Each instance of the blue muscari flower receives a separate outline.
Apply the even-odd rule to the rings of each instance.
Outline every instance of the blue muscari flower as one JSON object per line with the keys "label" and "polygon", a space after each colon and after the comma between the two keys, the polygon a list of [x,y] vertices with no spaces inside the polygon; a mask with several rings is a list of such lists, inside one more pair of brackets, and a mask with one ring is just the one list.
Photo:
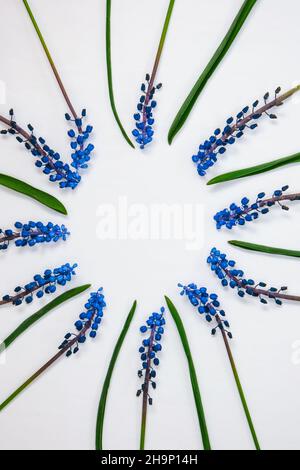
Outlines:
{"label": "blue muscari flower", "polygon": [[285,285],[279,289],[272,287],[266,289],[267,285],[265,282],[260,282],[256,283],[253,279],[249,279],[244,276],[244,271],[236,268],[236,262],[233,260],[229,260],[226,255],[213,247],[208,258],[207,257],[207,262],[210,266],[211,269],[219,279],[223,287],[227,287],[228,286],[236,290],[239,297],[243,298],[247,295],[258,298],[260,299],[261,303],[266,304],[267,302],[266,298],[274,300],[276,304],[281,305],[282,303],[282,299],[293,300],[300,300],[300,298],[296,298],[282,293],[288,289]]}
{"label": "blue muscari flower", "polygon": [[71,165],[63,162],[59,153],[54,151],[46,142],[43,137],[36,137],[33,126],[28,123],[28,132],[19,127],[14,119],[14,112],[11,108],[10,113],[10,126],[8,130],[1,131],[2,135],[8,133],[16,136],[16,139],[25,146],[25,147],[36,159],[35,165],[42,170],[44,174],[48,175],[51,182],[57,182],[61,188],[68,188],[75,189],[81,180],[78,170],[87,168],[89,163],[94,146],[87,142],[93,130],[92,126],[88,125],[83,129],[83,120],[86,115],[86,110],[83,110],[80,118],[73,120],[69,114],[65,114],[66,120],[74,122],[76,132],[72,129],[68,130],[68,135],[71,140],[70,146],[72,150],[71,157],[72,161]]}
{"label": "blue muscari flower", "polygon": [[162,350],[161,341],[164,331],[165,320],[164,315],[165,310],[162,306],[159,313],[153,312],[146,322],[146,324],[141,326],[139,331],[143,334],[147,333],[147,337],[143,340],[142,345],[139,349],[140,358],[142,363],[142,368],[137,372],[140,378],[144,377],[144,382],[136,394],[139,396],[143,393],[148,397],[148,401],[151,406],[152,400],[149,394],[149,388],[151,383],[152,388],[156,389],[156,383],[154,380],[156,376],[155,366],[156,368],[159,364],[159,360],[156,354]]}
{"label": "blue muscari flower", "polygon": [[34,276],[32,281],[22,287],[18,285],[14,290],[15,294],[13,296],[5,295],[0,302],[0,305],[11,303],[16,306],[20,305],[25,301],[28,305],[33,301],[34,293],[37,298],[42,298],[46,294],[51,294],[55,292],[58,285],[65,286],[67,282],[71,281],[72,277],[76,274],[75,271],[77,264],[72,265],[68,263],[52,270],[50,269],[45,270],[43,275],[37,274]]}
{"label": "blue muscari flower", "polygon": [[144,149],[146,145],[152,142],[154,133],[153,127],[154,121],[153,115],[153,111],[156,107],[157,103],[154,99],[155,92],[161,88],[163,84],[159,84],[154,87],[149,74],[146,74],[146,83],[141,84],[141,90],[142,94],[139,101],[137,105],[137,111],[133,116],[136,123],[136,128],[132,131],[133,137],[134,135],[136,141],[139,145],[141,149]]}
{"label": "blue muscari flower", "polygon": [[[274,190],[272,197],[266,198],[265,192],[260,192],[257,196],[255,202],[251,203],[247,197],[242,197],[240,206],[232,202],[229,208],[226,208],[216,214],[214,217],[216,224],[216,228],[221,229],[224,225],[227,229],[231,229],[237,225],[243,226],[248,222],[258,219],[260,215],[264,215],[269,213],[269,208],[277,204],[284,210],[289,210],[289,208],[281,203],[282,200],[285,200],[289,197],[282,194],[290,187],[287,185],[278,190]],[[291,200],[293,200],[293,195],[291,195]]]}
{"label": "blue muscari flower", "polygon": [[38,244],[43,243],[56,242],[59,240],[65,241],[70,233],[68,231],[65,225],[57,225],[50,222],[46,225],[39,221],[37,222],[30,221],[24,224],[20,222],[15,222],[14,229],[0,230],[0,250],[6,250],[8,247],[10,242],[13,241],[17,247],[21,247],[28,246],[32,247]]}
{"label": "blue muscari flower", "polygon": [[223,330],[231,340],[233,334],[225,328],[230,328],[229,322],[225,319],[225,311],[220,308],[220,303],[218,299],[218,295],[214,293],[209,294],[206,287],[198,287],[196,284],[192,283],[186,286],[178,283],[178,287],[182,289],[180,293],[182,296],[186,295],[193,306],[197,309],[198,313],[204,317],[207,322],[211,324],[214,320],[216,323],[212,331],[212,335],[216,334],[218,328]]}
{"label": "blue muscari flower", "polygon": [[264,94],[264,105],[258,109],[259,102],[257,99],[253,104],[251,109],[249,106],[244,107],[235,117],[229,117],[223,129],[217,128],[208,140],[204,141],[199,147],[198,153],[192,156],[192,160],[197,166],[197,171],[200,176],[205,176],[210,167],[212,167],[217,161],[220,155],[223,155],[226,151],[228,146],[235,144],[240,139],[243,137],[246,130],[254,130],[258,125],[256,121],[264,115],[262,114],[267,114],[270,119],[275,119],[278,117],[274,114],[269,114],[268,110],[281,103],[283,100],[279,103],[277,101],[277,96],[281,90],[279,86],[275,92],[275,99],[268,103],[269,93]]}
{"label": "blue muscari flower", "polygon": [[76,334],[67,333],[64,338],[64,340],[58,349],[67,349],[66,355],[67,357],[77,353],[79,349],[79,345],[85,343],[88,331],[91,338],[96,338],[98,330],[102,321],[103,314],[103,310],[106,306],[105,298],[103,294],[103,289],[102,287],[96,292],[91,293],[87,302],[84,306],[84,311],[79,316],[79,320],[75,321]]}

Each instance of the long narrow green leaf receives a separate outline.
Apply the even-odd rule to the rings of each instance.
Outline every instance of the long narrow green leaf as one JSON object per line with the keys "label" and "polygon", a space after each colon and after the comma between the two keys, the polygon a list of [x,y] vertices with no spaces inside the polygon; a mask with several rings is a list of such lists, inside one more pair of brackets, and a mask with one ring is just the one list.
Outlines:
{"label": "long narrow green leaf", "polygon": [[21,323],[3,342],[0,346],[0,351],[2,352],[6,349],[22,334],[34,324],[52,310],[68,300],[80,294],[91,287],[90,283],[71,289],[65,292],[50,302],[34,314]]}
{"label": "long narrow green leaf", "polygon": [[30,185],[22,181],[10,176],[4,174],[0,174],[0,185],[4,186],[15,191],[23,194],[31,198],[52,209],[62,214],[67,215],[67,211],[64,205],[57,199],[53,196]]}
{"label": "long narrow green leaf", "polygon": [[236,37],[254,6],[257,0],[245,0],[226,35],[206,67],[200,76],[186,99],[177,114],[169,130],[168,139],[169,144],[171,144],[175,136],[183,126],[195,104],[199,96],[203,90],[206,84],[230,48]]}
{"label": "long narrow green leaf", "polygon": [[246,177],[251,176],[269,171],[275,169],[282,167],[282,166],[294,163],[300,163],[300,152],[292,155],[285,157],[269,162],[246,168],[239,170],[234,171],[219,175],[209,181],[208,181],[207,185],[211,185],[225,182]]}
{"label": "long narrow green leaf", "polygon": [[103,430],[107,397],[113,371],[120,351],[136,310],[137,303],[135,300],[129,313],[122,330],[120,335],[115,346],[109,365],[103,386],[100,399],[97,416],[96,429],[96,433],[95,442],[96,450],[103,450]]}
{"label": "long narrow green leaf", "polygon": [[165,298],[170,312],[176,325],[188,363],[189,368],[190,376],[194,397],[202,437],[203,445],[204,450],[211,450],[211,447],[209,438],[203,406],[196,373],[190,349],[186,333],[182,321],[178,312],[176,308],[170,299],[166,295]]}
{"label": "long narrow green leaf", "polygon": [[247,250],[267,253],[292,257],[300,258],[300,251],[286,249],[255,244],[247,242],[235,240],[231,240],[227,242],[234,246],[235,246],[246,249]]}
{"label": "long narrow green leaf", "polygon": [[112,110],[114,116],[118,126],[123,136],[129,145],[133,148],[136,148],[128,136],[122,124],[120,119],[116,108],[113,87],[112,65],[111,58],[111,0],[107,0],[106,7],[106,55],[107,73],[109,93],[110,102]]}

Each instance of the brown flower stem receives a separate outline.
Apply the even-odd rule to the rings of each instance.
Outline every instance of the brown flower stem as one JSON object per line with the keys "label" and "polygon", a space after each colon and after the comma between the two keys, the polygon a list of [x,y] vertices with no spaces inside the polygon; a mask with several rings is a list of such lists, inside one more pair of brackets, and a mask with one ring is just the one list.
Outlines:
{"label": "brown flower stem", "polygon": [[287,294],[284,294],[280,292],[271,292],[267,290],[251,286],[247,284],[245,285],[242,281],[242,280],[231,274],[230,270],[226,268],[221,268],[226,274],[229,278],[230,279],[234,280],[238,286],[239,287],[245,289],[250,288],[253,292],[253,293],[258,295],[259,296],[265,296],[271,299],[279,299],[295,301],[300,301],[300,296],[291,295]]}
{"label": "brown flower stem", "polygon": [[[287,194],[279,196],[274,196],[270,198],[259,201],[258,203],[260,207],[264,207],[265,206],[269,203],[274,203],[282,201],[293,201],[300,200],[300,193],[297,193],[293,194]],[[250,208],[249,208],[250,210],[252,209]]]}
{"label": "brown flower stem", "polygon": [[[154,63],[147,89],[143,109],[143,120],[144,126],[147,122],[146,111],[146,107],[148,106],[151,94],[154,84],[158,69],[158,68],[162,53],[171,17],[175,2],[175,0],[170,0],[169,6],[167,12],[163,28],[159,44]],[[145,132],[145,130],[142,131]]]}
{"label": "brown flower stem", "polygon": [[[270,203],[274,203],[278,202],[279,203],[282,201],[293,201],[300,200],[300,193],[295,193],[295,194],[276,196],[274,196],[270,198],[258,201],[257,203],[259,208],[262,208],[266,206]],[[239,215],[242,215],[247,214],[253,210],[255,210],[250,205],[248,208],[244,209],[242,214]],[[237,216],[231,214],[231,218],[233,219]]]}
{"label": "brown flower stem", "polygon": [[36,32],[46,55],[53,72],[58,84],[61,91],[70,111],[74,119],[78,119],[78,116],[74,108],[66,90],[63,84],[57,69],[55,65],[49,50],[44,39],[39,27],[36,21],[32,11],[27,0],[23,0],[24,5],[28,13],[33,25]]}
{"label": "brown flower stem", "polygon": [[[0,237],[0,244],[5,242],[9,242],[21,237],[21,233],[19,232],[15,232],[10,236],[6,236],[6,235],[1,238],[1,234]],[[30,233],[30,237],[33,236],[37,236],[42,234],[42,232],[40,231],[31,231]]]}
{"label": "brown flower stem", "polygon": [[[274,107],[279,106],[287,99],[300,90],[300,84],[280,96],[276,96],[273,100],[261,107],[250,113],[249,115],[242,119],[238,119],[236,123],[231,126],[231,130],[220,137],[220,140],[225,143],[227,139],[231,136],[242,127],[247,125],[254,117],[256,115],[261,115],[267,112]],[[206,152],[207,155],[215,151],[218,146],[219,145],[215,142]]]}
{"label": "brown flower stem", "polygon": [[[25,140],[31,142],[31,134],[30,134],[22,128],[14,121],[10,119],[3,117],[5,116],[0,115],[0,122],[4,123],[6,126],[16,131],[16,133],[21,135]],[[41,146],[36,142],[34,145],[32,144],[41,155],[46,156],[47,156],[47,154]]]}
{"label": "brown flower stem", "polygon": [[4,116],[0,115],[0,122],[4,123],[7,126],[11,129],[13,129],[18,134],[19,134],[27,141],[43,156],[47,156],[49,163],[49,164],[53,170],[54,171],[58,174],[59,174],[65,178],[65,174],[56,168],[52,158],[48,155],[46,151],[39,145],[37,141],[33,142],[32,143],[32,138],[31,134],[30,134],[22,128],[14,121],[10,119],[5,118]]}
{"label": "brown flower stem", "polygon": [[1,300],[0,302],[0,306],[3,305],[9,304],[10,303],[14,303],[16,300],[21,299],[29,295],[42,288],[50,283],[50,281],[49,281],[42,286],[38,286],[29,291],[28,290],[23,291],[18,294],[14,296],[9,298],[9,300]]}
{"label": "brown flower stem", "polygon": [[250,413],[245,396],[243,390],[239,377],[235,363],[226,333],[224,329],[223,324],[219,315],[217,314],[215,317],[220,330],[221,330],[222,336],[226,350],[230,363],[234,377],[238,390],[244,410],[246,417],[255,446],[256,450],[260,450],[260,447],[255,430]]}
{"label": "brown flower stem", "polygon": [[0,238],[0,244],[3,243],[12,241],[20,237],[22,235],[19,233],[14,233],[13,235],[9,236],[5,236],[1,238],[1,235]]}
{"label": "brown flower stem", "polygon": [[71,341],[48,361],[39,369],[17,389],[2,403],[0,405],[0,412],[15,398],[26,388],[40,376],[44,372],[52,365],[69,350],[72,346],[78,342],[79,338],[85,334],[90,328],[92,323],[92,319],[86,323],[84,327],[79,334],[74,337]]}
{"label": "brown flower stem", "polygon": [[145,371],[145,377],[143,387],[142,413],[141,425],[140,442],[140,450],[144,450],[145,446],[146,423],[147,419],[148,400],[149,388],[151,368],[151,357],[150,357],[153,347],[154,338],[156,326],[155,328],[155,324],[152,328],[150,338],[147,355],[147,367]]}

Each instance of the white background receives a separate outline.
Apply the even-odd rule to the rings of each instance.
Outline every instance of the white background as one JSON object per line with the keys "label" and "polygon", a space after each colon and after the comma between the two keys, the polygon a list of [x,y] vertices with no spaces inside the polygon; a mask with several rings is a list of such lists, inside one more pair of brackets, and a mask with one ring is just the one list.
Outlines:
{"label": "white background", "polygon": [[[68,206],[69,214],[67,218],[1,187],[1,228],[10,228],[16,220],[50,220],[66,224],[72,233],[67,243],[19,250],[13,246],[1,255],[1,293],[9,293],[17,284],[28,282],[34,274],[69,261],[79,263],[77,285],[89,282],[104,286],[108,305],[99,337],[86,343],[76,358],[60,360],[0,415],[0,448],[5,449],[93,449],[97,406],[108,362],[124,320],[134,299],[138,299],[138,309],[115,370],[108,399],[104,435],[105,449],[134,449],[138,446],[141,403],[134,395],[140,383],[136,373],[139,367],[138,347],[142,339],[138,329],[147,316],[163,304],[165,293],[172,298],[184,320],[196,366],[213,449],[252,449],[253,445],[234,382],[221,337],[211,337],[209,328],[187,301],[178,296],[177,282],[198,282],[219,293],[231,324],[234,339],[231,344],[260,442],[263,449],[299,449],[300,373],[296,342],[300,340],[299,304],[286,302],[281,308],[274,305],[264,306],[249,297],[243,301],[232,291],[221,288],[205,263],[211,245],[216,245],[236,259],[249,276],[279,286],[288,283],[291,293],[299,293],[299,260],[240,251],[226,244],[230,238],[299,249],[299,203],[294,203],[288,214],[274,208],[271,215],[231,233],[216,231],[212,218],[215,212],[246,195],[254,197],[261,190],[268,192],[289,183],[292,190],[299,191],[298,165],[216,187],[207,187],[190,160],[199,144],[230,115],[280,85],[285,91],[300,81],[300,67],[298,57],[300,4],[297,0],[281,0],[259,0],[236,41],[200,97],[186,125],[171,147],[166,142],[167,131],[180,105],[226,32],[242,0],[177,0],[158,75],[164,86],[158,97],[155,143],[143,153],[128,146],[116,126],[109,105],[105,64],[105,0],[31,0],[30,3],[76,109],[88,107],[88,121],[96,127],[93,139],[96,149],[94,159],[76,192],[60,191],[35,168],[33,159],[12,137],[4,137],[1,143],[1,172],[16,176],[59,197]],[[68,160],[70,154],[64,118],[66,107],[22,2],[0,0],[1,79],[6,89],[6,102],[0,106],[1,113],[6,115],[13,105],[19,124],[33,123],[40,134]],[[119,113],[128,132],[132,129],[134,112],[144,74],[151,69],[168,2],[163,0],[115,0],[112,7],[112,50],[115,96]],[[198,449],[202,447],[185,357],[172,319],[168,318],[153,406],[149,413],[146,444],[148,449]],[[130,204],[174,203],[201,204],[205,207],[204,244],[200,250],[187,250],[185,240],[102,240],[97,237],[98,211],[102,204],[116,204],[124,195]],[[24,335],[7,351],[5,363],[0,365],[1,401],[52,355],[64,334],[71,328],[85,301],[88,292],[55,310]],[[275,123],[263,118],[258,129],[228,151],[209,176],[299,152],[299,98],[295,97],[278,110],[279,118]],[[29,306],[1,308],[0,337],[5,338],[22,320],[49,301],[49,297]]]}

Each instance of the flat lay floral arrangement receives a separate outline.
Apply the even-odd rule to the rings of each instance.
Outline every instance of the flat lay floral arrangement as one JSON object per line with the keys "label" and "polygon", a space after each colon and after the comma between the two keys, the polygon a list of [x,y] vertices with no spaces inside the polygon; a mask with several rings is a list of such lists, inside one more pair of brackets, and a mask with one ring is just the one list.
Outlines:
{"label": "flat lay floral arrangement", "polygon": [[[276,447],[299,447],[300,437],[294,435],[300,407],[297,390],[288,399],[284,393],[298,384],[297,351],[300,291],[295,275],[300,251],[297,234],[297,215],[300,208],[300,188],[296,186],[298,179],[297,127],[300,84],[299,65],[286,57],[295,55],[295,31],[284,32],[288,51],[269,44],[279,19],[279,0],[235,0],[226,8],[221,0],[191,2],[187,15],[194,17],[197,42],[189,37],[189,27],[183,29],[180,20],[184,9],[182,0],[165,0],[149,10],[150,19],[145,19],[146,0],[136,11],[137,1],[113,0],[91,1],[89,16],[83,20],[81,2],[60,2],[53,2],[54,13],[69,20],[52,25],[51,6],[44,1],[13,0],[7,10],[4,0],[0,2],[7,23],[14,13],[20,22],[21,54],[26,54],[31,76],[43,83],[34,92],[38,97],[26,100],[25,86],[22,96],[6,81],[7,95],[0,108],[0,143],[3,153],[12,152],[0,174],[1,211],[0,250],[2,277],[0,307],[3,311],[0,355],[2,382],[0,401],[1,429],[21,428],[23,420],[31,421],[30,395],[36,399],[35,412],[53,414],[50,421],[60,437],[77,434],[97,450],[121,447],[110,440],[122,431],[131,436],[131,448],[156,449],[155,433],[159,433],[159,448],[177,448],[181,440],[180,431],[191,440],[183,447],[210,450],[238,446],[256,450]],[[153,195],[161,184],[169,201],[169,192],[185,205],[187,196],[206,207],[201,226],[206,241],[192,252],[167,241],[154,262],[147,263],[147,246],[130,240],[127,254],[119,254],[125,240],[95,240],[95,214],[110,193],[115,204],[116,198],[135,187]],[[123,21],[133,37],[130,53],[138,67],[134,75],[116,49],[121,38],[119,21]],[[3,70],[18,66],[19,52],[7,42],[8,65],[2,58]],[[62,23],[70,43],[58,48],[55,33]],[[292,343],[290,353],[294,359],[279,357],[277,349],[285,341]],[[59,420],[60,407],[80,416],[71,423]],[[101,58],[102,71],[86,65],[84,55]],[[39,424],[45,445],[51,447],[54,432]],[[125,90],[133,109],[125,116],[120,89]],[[83,21],[81,37],[74,37],[72,21]],[[260,34],[269,35],[265,45],[273,57],[264,57],[264,48],[259,42]],[[40,447],[28,433],[22,447]],[[32,122],[33,108],[41,110],[41,122]],[[175,246],[171,261],[164,258],[168,246]],[[42,104],[43,96],[57,104],[50,109]],[[277,74],[267,73],[271,63],[278,63]],[[181,33],[191,50],[180,49]],[[274,18],[266,32],[262,26],[266,18]],[[288,0],[294,8],[299,11],[297,0]],[[145,20],[145,37],[138,36]],[[175,194],[172,189],[172,177],[177,178]],[[84,101],[95,92],[98,100]],[[138,83],[129,83],[132,76],[139,76]],[[282,155],[266,149],[284,149]],[[18,80],[27,74],[22,66]],[[159,262],[168,264],[167,275]],[[98,120],[97,108],[105,115]],[[65,446],[74,447],[72,437]],[[212,15],[218,7],[223,14]],[[224,432],[224,442],[216,438]],[[185,68],[179,62],[185,55]],[[162,164],[157,168],[157,154]]]}

